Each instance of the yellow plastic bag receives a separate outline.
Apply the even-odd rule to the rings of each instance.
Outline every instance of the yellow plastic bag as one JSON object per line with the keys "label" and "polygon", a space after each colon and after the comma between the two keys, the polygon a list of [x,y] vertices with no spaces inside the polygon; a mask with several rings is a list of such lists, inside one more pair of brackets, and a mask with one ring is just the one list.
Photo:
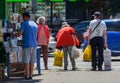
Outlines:
{"label": "yellow plastic bag", "polygon": [[92,57],[91,45],[89,44],[88,44],[83,53],[83,60],[86,61],[91,61]]}
{"label": "yellow plastic bag", "polygon": [[64,55],[63,51],[56,50],[54,53],[54,64],[52,65],[57,66],[62,66],[63,59],[63,55]]}

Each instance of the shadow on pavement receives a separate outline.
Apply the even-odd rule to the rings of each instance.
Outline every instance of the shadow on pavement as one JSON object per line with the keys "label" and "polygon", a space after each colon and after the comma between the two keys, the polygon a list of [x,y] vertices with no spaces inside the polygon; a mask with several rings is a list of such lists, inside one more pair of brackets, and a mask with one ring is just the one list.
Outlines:
{"label": "shadow on pavement", "polygon": [[0,81],[0,83],[34,83],[38,82],[41,83],[43,79],[35,79],[24,81],[26,80],[21,80],[24,78],[20,77],[10,77],[10,79],[6,80]]}
{"label": "shadow on pavement", "polygon": [[60,69],[55,72],[63,72],[74,71],[74,72],[77,71],[81,71],[81,70],[77,68],[76,70],[68,69],[67,70],[61,69]]}

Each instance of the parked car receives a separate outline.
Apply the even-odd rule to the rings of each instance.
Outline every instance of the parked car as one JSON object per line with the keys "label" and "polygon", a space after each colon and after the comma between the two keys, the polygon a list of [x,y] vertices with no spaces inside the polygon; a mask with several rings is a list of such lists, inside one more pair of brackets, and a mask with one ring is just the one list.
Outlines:
{"label": "parked car", "polygon": [[56,42],[54,37],[50,36],[48,47],[48,52],[51,53],[55,51],[56,47]]}
{"label": "parked car", "polygon": [[74,25],[73,26],[73,27],[75,31],[80,43],[82,44],[84,41],[83,35],[85,31],[86,32],[87,29],[89,25],[90,21],[83,21],[78,23]]}
{"label": "parked car", "polygon": [[120,32],[116,31],[108,31],[107,34],[107,39],[108,47],[111,51],[112,49],[112,55],[116,56],[120,56],[120,45],[119,47],[120,43]]}
{"label": "parked car", "polygon": [[[112,49],[112,53],[113,57],[115,55],[120,55],[120,45],[119,47],[120,43],[120,19],[105,19],[107,20],[102,20],[106,23],[107,29],[107,39],[108,47],[111,51]],[[83,44],[83,41],[85,45],[86,44],[86,40],[85,42],[83,36],[84,31],[85,33],[89,25],[90,21],[84,21],[79,23],[78,22],[75,26],[74,24],[74,28],[76,32],[77,36],[79,40],[83,40],[81,41]],[[85,48],[84,46],[83,50]]]}
{"label": "parked car", "polygon": [[[90,21],[83,21],[78,23],[74,25],[73,26],[73,27],[75,31],[77,36],[81,43],[83,43],[84,39],[83,37],[83,33],[86,32],[87,29],[89,25]],[[107,27],[107,31],[120,31],[120,19],[104,19],[106,20],[102,20],[106,23]]]}

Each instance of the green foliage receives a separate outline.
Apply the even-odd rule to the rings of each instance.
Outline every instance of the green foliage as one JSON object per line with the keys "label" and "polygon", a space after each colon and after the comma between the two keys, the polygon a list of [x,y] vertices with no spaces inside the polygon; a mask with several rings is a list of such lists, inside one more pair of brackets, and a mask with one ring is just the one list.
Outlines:
{"label": "green foliage", "polygon": [[83,2],[89,2],[91,0],[83,0]]}
{"label": "green foliage", "polygon": [[110,5],[111,9],[111,13],[114,15],[117,15],[115,14],[120,13],[120,0],[111,0],[111,7]]}

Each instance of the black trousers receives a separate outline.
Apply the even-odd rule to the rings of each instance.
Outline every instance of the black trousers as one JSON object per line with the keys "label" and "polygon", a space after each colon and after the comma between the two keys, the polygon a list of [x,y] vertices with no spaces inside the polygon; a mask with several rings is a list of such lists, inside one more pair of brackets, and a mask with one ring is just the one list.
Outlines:
{"label": "black trousers", "polygon": [[[92,68],[96,69],[96,66],[98,66],[99,69],[101,69],[102,68],[102,64],[103,64],[103,49],[104,49],[104,42],[103,42],[103,38],[102,37],[95,37],[90,40],[91,48],[92,48]],[[97,54],[99,54],[97,55]],[[98,53],[97,53],[98,52]]]}

